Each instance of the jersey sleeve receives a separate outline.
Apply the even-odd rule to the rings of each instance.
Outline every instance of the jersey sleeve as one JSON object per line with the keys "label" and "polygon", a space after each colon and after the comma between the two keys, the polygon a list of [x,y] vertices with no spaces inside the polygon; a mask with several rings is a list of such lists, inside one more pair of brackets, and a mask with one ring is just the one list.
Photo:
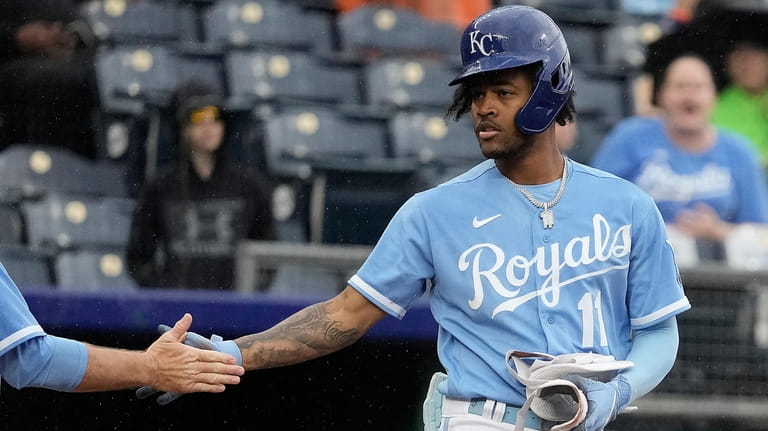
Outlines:
{"label": "jersey sleeve", "polygon": [[30,311],[26,302],[15,284],[8,274],[4,266],[0,265],[0,303],[2,303],[2,313],[0,313],[0,356],[4,355],[8,350],[32,338],[45,335],[44,331]]}
{"label": "jersey sleeve", "polygon": [[638,221],[632,224],[638,227],[632,231],[632,250],[630,260],[630,269],[628,277],[628,303],[630,314],[630,323],[633,329],[641,329],[678,314],[690,308],[690,303],[685,295],[671,244],[668,239],[665,225],[659,212],[650,197],[645,197],[639,201],[636,211]]}
{"label": "jersey sleeve", "polygon": [[429,234],[423,216],[419,208],[419,200],[417,195],[404,204],[390,222],[372,252],[354,276],[349,280],[349,284],[364,296],[393,317],[402,319],[409,307],[425,293],[428,283],[434,276],[434,271],[428,238]]}

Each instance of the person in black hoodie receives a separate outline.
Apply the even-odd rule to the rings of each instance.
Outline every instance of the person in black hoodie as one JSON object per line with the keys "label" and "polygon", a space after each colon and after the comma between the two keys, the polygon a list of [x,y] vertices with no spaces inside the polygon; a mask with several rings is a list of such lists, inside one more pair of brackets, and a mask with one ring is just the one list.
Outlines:
{"label": "person in black hoodie", "polygon": [[173,101],[178,127],[179,163],[168,165],[142,187],[133,216],[130,236],[126,252],[126,260],[130,272],[139,285],[146,287],[170,287],[194,289],[232,289],[234,281],[234,259],[237,242],[243,239],[274,239],[270,191],[267,181],[256,172],[239,168],[226,155],[224,147],[226,139],[224,114],[219,96],[211,89],[196,83],[187,83],[178,88]]}

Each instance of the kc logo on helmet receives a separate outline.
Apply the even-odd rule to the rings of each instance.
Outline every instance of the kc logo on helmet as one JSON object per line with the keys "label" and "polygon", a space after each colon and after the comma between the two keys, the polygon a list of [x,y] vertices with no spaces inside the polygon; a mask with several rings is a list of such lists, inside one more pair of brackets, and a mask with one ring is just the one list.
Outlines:
{"label": "kc logo on helmet", "polygon": [[[489,56],[495,52],[495,49],[493,49],[493,42],[494,34],[483,34],[478,38],[479,31],[474,31],[469,33],[470,42],[471,50],[471,54],[475,54],[478,50],[485,56]],[[488,50],[485,45],[486,41],[491,41],[491,48],[492,49]]]}

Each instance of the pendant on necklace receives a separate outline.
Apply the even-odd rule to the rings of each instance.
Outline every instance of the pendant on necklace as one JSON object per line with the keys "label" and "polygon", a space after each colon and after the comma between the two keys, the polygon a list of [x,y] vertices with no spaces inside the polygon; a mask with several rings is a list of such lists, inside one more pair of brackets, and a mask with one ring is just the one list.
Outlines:
{"label": "pendant on necklace", "polygon": [[541,218],[543,223],[543,227],[546,229],[551,229],[554,225],[554,216],[552,210],[550,209],[545,205],[543,210],[540,214],[540,218]]}

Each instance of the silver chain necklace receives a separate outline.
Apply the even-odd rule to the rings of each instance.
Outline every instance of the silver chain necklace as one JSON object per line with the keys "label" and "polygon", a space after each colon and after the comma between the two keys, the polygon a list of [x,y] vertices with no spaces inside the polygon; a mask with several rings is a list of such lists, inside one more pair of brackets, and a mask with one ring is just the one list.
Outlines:
{"label": "silver chain necklace", "polygon": [[563,194],[567,180],[567,160],[563,156],[564,166],[562,176],[560,182],[559,188],[555,197],[550,202],[542,202],[535,198],[530,192],[520,185],[508,178],[508,181],[524,195],[528,200],[532,204],[536,207],[543,209],[539,216],[542,220],[545,229],[551,229],[554,225],[554,215],[551,209],[553,207],[559,202]]}

